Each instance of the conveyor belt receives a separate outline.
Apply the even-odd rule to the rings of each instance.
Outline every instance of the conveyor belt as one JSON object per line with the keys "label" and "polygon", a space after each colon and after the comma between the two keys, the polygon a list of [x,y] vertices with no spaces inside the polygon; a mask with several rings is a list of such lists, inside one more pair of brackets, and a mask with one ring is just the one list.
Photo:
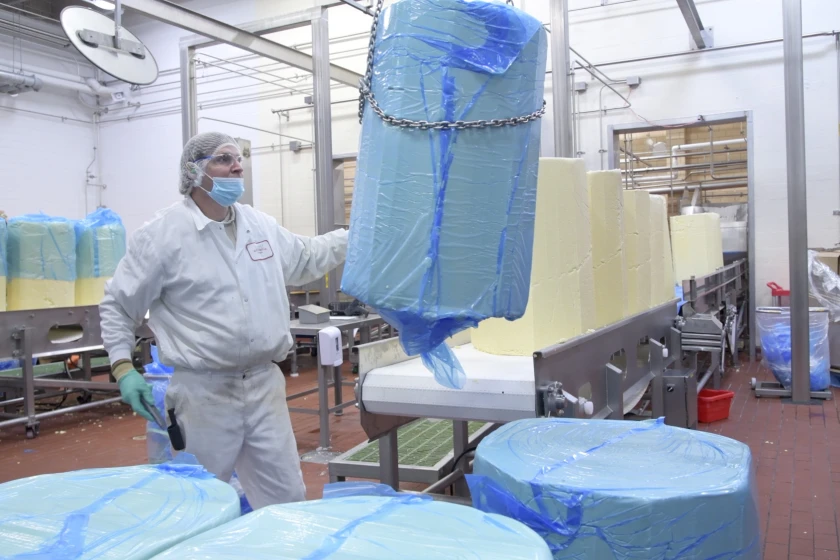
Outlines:
{"label": "conveyor belt", "polygon": [[535,406],[534,365],[532,356],[499,356],[483,353],[466,344],[452,349],[466,373],[467,384],[460,390],[446,388],[437,383],[433,376],[420,359],[416,358],[369,371],[364,377],[362,396],[366,411],[376,414],[500,422],[533,417]]}
{"label": "conveyor belt", "polygon": [[[402,427],[398,431],[398,450],[399,464],[426,467],[433,467],[452,452],[453,442],[452,421],[422,419]],[[379,451],[378,442],[372,442],[343,460],[365,463],[379,464]],[[482,427],[483,422],[469,422],[468,430],[470,437]]]}
{"label": "conveyor belt", "polygon": [[[59,375],[65,372],[65,367],[62,361],[50,363],[35,365],[33,369],[35,378],[45,377],[53,375]],[[2,378],[14,378],[18,379],[22,377],[22,368],[13,368],[6,370],[0,370],[0,383],[2,383]],[[93,358],[91,361],[91,368],[105,367],[109,365],[109,361],[107,357],[101,358]],[[84,362],[80,357],[79,365],[72,369],[77,369],[81,368]]]}

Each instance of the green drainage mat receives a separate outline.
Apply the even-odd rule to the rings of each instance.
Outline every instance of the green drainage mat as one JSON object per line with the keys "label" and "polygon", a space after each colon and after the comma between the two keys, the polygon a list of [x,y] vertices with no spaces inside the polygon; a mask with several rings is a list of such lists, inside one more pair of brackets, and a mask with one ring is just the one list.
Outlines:
{"label": "green drainage mat", "polygon": [[[62,361],[52,363],[35,365],[34,368],[34,377],[42,377],[61,374],[65,372],[65,367]],[[22,368],[14,368],[0,371],[0,378],[18,378],[22,377]],[[101,358],[93,358],[91,361],[92,368],[104,367],[109,365],[109,360],[106,356]],[[83,362],[80,358],[79,367]]]}
{"label": "green drainage mat", "polygon": [[[453,422],[448,420],[422,419],[398,428],[398,464],[403,465],[409,465],[421,467],[435,467],[447,454],[452,453],[453,445]],[[378,441],[369,444],[351,456],[343,459],[345,461],[377,464],[379,460],[379,452]],[[484,422],[468,422],[468,431],[470,436],[474,435],[484,424]]]}

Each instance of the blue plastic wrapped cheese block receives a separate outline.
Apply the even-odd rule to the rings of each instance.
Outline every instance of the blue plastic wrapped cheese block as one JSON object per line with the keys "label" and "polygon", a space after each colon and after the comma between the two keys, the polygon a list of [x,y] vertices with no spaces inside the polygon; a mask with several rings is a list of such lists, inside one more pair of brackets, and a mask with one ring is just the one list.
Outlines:
{"label": "blue plastic wrapped cheese block", "polygon": [[126,248],[126,231],[119,216],[111,210],[104,208],[99,208],[84,219],[75,223],[77,240],[76,251],[77,278],[75,288],[75,305],[98,305],[104,297],[104,285],[114,274],[118,264],[125,254]]}
{"label": "blue plastic wrapped cheese block", "polygon": [[0,557],[6,560],[145,560],[190,537],[239,517],[240,507],[237,493],[231,486],[215,479],[199,465],[161,465],[87,470],[25,478],[0,485]]}
{"label": "blue plastic wrapped cheese block", "polygon": [[73,222],[64,218],[49,216],[45,214],[30,214],[9,219],[8,227],[8,253],[7,310],[23,310],[74,306],[75,301],[76,257],[75,249],[76,237]]}
{"label": "blue plastic wrapped cheese block", "polygon": [[463,506],[434,501],[424,496],[401,495],[397,496],[352,496],[266,507],[232,522],[186,541],[159,556],[154,560],[238,560],[242,559],[281,560],[315,560],[328,558],[332,560],[450,560],[460,558],[483,560],[551,560],[551,555],[545,543],[537,534],[516,521]]}
{"label": "blue plastic wrapped cheese block", "polygon": [[[517,319],[525,313],[529,290],[541,124],[537,118],[518,125],[460,129],[434,127],[424,130],[386,124],[367,101],[364,113],[350,224],[348,253],[341,290],[373,307],[399,331],[402,344],[408,355],[421,355],[443,385],[462,388],[465,376],[443,340],[490,317]],[[547,37],[539,20],[502,3],[456,0],[397,0],[379,16],[371,88],[375,101],[386,116],[425,122],[482,121],[528,116],[543,107]]]}
{"label": "blue plastic wrapped cheese block", "polygon": [[718,435],[666,426],[661,419],[641,422],[622,421],[555,419],[527,419],[507,424],[484,439],[477,448],[473,476],[469,479],[474,505],[481,510],[506,515],[523,522],[545,538],[556,558],[696,560],[707,559],[761,559],[761,544],[750,449],[744,444]]}

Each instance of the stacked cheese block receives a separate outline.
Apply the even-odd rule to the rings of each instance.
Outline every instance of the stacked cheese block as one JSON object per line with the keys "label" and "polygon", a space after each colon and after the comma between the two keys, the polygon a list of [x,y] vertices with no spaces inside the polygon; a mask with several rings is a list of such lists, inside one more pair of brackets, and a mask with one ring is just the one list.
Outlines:
{"label": "stacked cheese block", "polygon": [[675,280],[680,283],[694,276],[703,276],[711,273],[723,266],[722,241],[719,215],[712,213],[675,216],[670,218],[671,236],[673,251]]}
{"label": "stacked cheese block", "polygon": [[665,198],[654,194],[650,197],[651,263],[651,306],[658,305],[674,298],[674,280],[673,265],[670,236],[668,223],[667,202]]}
{"label": "stacked cheese block", "polygon": [[38,214],[10,218],[8,226],[8,265],[7,310],[23,310],[73,306],[75,301],[76,259],[76,237],[73,223],[67,219]]}
{"label": "stacked cheese block", "polygon": [[232,520],[240,515],[239,497],[231,486],[216,479],[199,465],[159,465],[87,470],[37,476],[0,484],[0,557],[11,558],[145,560],[186,539]]}
{"label": "stacked cheese block", "polygon": [[535,351],[580,334],[595,326],[595,298],[590,233],[590,215],[584,163],[581,159],[540,158],[529,302],[524,316],[518,320],[490,319],[482,322],[472,335],[473,346],[488,353],[506,355],[530,355]]}
{"label": "stacked cheese block", "polygon": [[124,255],[126,248],[126,231],[118,215],[109,209],[100,208],[76,224],[77,241],[76,250],[76,263],[77,277],[75,287],[75,305],[98,305],[103,298],[105,283],[114,275],[117,265]]}
{"label": "stacked cheese block", "polygon": [[650,197],[649,193],[643,190],[624,190],[624,227],[625,251],[627,270],[627,315],[633,315],[648,309],[651,305],[651,236]]}
{"label": "stacked cheese block", "polygon": [[625,296],[627,283],[624,230],[624,201],[620,173],[615,170],[611,171],[588,172],[587,176],[590,214],[595,302],[595,327],[602,327],[620,320],[627,314],[627,300]]}
{"label": "stacked cheese block", "polygon": [[0,217],[0,311],[5,311],[7,306],[6,301],[8,267],[7,258],[7,224],[4,218]]}
{"label": "stacked cheese block", "polygon": [[538,177],[534,240],[529,300],[525,316],[515,321],[491,319],[482,322],[472,333],[472,342],[476,349],[492,354],[523,356],[582,334],[591,329],[603,327],[673,299],[674,279],[666,200],[642,190],[623,190],[619,171],[584,172],[583,160],[541,157]]}

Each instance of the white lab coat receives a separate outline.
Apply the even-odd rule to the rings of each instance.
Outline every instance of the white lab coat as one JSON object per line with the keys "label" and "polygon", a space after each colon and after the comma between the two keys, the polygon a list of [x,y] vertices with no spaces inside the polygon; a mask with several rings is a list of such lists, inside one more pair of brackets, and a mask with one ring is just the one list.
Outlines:
{"label": "white lab coat", "polygon": [[[288,480],[269,481],[293,472],[300,478],[299,460],[285,400],[285,381],[280,371],[270,362],[283,360],[292,346],[286,285],[300,285],[316,280],[344,261],[348,234],[343,230],[312,238],[297,236],[279,226],[273,218],[248,206],[236,204],[236,245],[226,236],[223,225],[206,217],[188,196],[160,212],[133,235],[127,253],[108,284],[100,307],[103,342],[111,360],[130,359],[134,344],[134,332],[147,313],[163,362],[176,368],[166,405],[175,407],[188,448],[215,476],[228,481],[235,465],[243,487],[253,507],[304,499],[302,478],[290,487]],[[263,435],[267,441],[250,441]]]}

